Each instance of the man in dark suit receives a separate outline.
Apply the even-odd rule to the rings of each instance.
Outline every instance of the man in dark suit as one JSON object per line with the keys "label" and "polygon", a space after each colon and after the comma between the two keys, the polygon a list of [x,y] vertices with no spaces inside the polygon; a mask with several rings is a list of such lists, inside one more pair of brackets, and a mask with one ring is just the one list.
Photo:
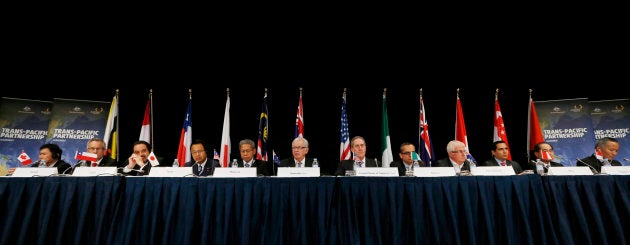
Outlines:
{"label": "man in dark suit", "polygon": [[268,166],[266,161],[260,160],[255,159],[256,153],[256,145],[253,140],[248,139],[244,139],[239,142],[239,149],[241,158],[237,162],[239,167],[255,167],[257,170],[257,176],[271,176],[271,172]]}
{"label": "man in dark suit", "polygon": [[296,137],[292,142],[292,157],[281,160],[279,167],[312,167],[313,159],[311,158],[307,158],[306,156],[309,150],[309,143],[305,138],[301,137]]}
{"label": "man in dark suit", "polygon": [[[393,161],[390,163],[390,167],[398,167],[399,176],[406,176],[406,172],[414,169],[414,161],[412,156],[415,152],[415,146],[411,143],[405,142],[400,145],[399,152],[399,156],[402,161]],[[424,168],[425,163],[418,159],[418,165]]]}
{"label": "man in dark suit", "polygon": [[116,160],[109,157],[105,157],[104,155],[106,151],[106,144],[103,139],[97,138],[93,138],[88,141],[87,146],[87,152],[92,153],[97,155],[97,161],[84,161],[84,160],[77,162],[76,167],[84,167],[82,166],[91,167],[117,167],[118,163]]}
{"label": "man in dark suit", "polygon": [[598,140],[595,145],[595,153],[588,157],[583,158],[576,162],[576,166],[589,166],[593,168],[599,173],[601,172],[601,166],[622,166],[621,162],[614,159],[618,153],[620,146],[618,140],[610,137],[605,137]]}
{"label": "man in dark suit", "polygon": [[355,168],[372,167],[379,167],[379,164],[377,160],[367,159],[365,153],[366,155],[366,143],[363,137],[359,136],[354,136],[351,141],[351,151],[353,152],[354,158],[353,160],[344,160],[340,162],[338,167],[334,175],[340,176],[344,176],[347,170],[354,170]]}
{"label": "man in dark suit", "polygon": [[190,150],[193,159],[185,164],[185,167],[192,167],[193,174],[197,176],[209,176],[213,175],[214,170],[216,167],[220,167],[219,161],[214,159],[208,159],[207,149],[210,149],[206,145],[204,141],[197,139],[191,143]]}
{"label": "man in dark suit", "polygon": [[467,152],[465,144],[463,142],[455,140],[451,140],[447,145],[447,151],[448,157],[436,161],[436,163],[432,166],[437,167],[453,167],[458,175],[463,171],[470,171],[470,167],[467,160]]}
{"label": "man in dark suit", "polygon": [[63,152],[61,148],[56,144],[48,143],[43,145],[38,149],[40,149],[39,154],[39,158],[38,160],[39,164],[32,164],[31,167],[40,167],[40,165],[45,165],[45,167],[56,167],[58,174],[65,174],[70,168],[71,170],[71,165],[61,159],[62,154]]}
{"label": "man in dark suit", "polygon": [[148,142],[144,141],[136,141],[133,145],[133,153],[123,164],[122,174],[130,176],[141,176],[148,175],[150,171],[152,166],[148,158],[151,152],[152,148]]}
{"label": "man in dark suit", "polygon": [[[563,167],[564,165],[560,163],[552,161],[555,157],[553,147],[550,143],[544,142],[538,142],[534,147],[533,153],[536,159],[535,161],[529,161],[532,166],[536,162],[541,161],[543,164],[544,169],[544,173],[547,173],[550,167]],[[536,168],[535,164],[532,169],[536,169]]]}
{"label": "man in dark suit", "polygon": [[511,166],[514,170],[516,174],[520,174],[523,170],[518,162],[514,161],[508,159],[509,155],[509,148],[506,142],[501,140],[493,142],[491,150],[492,158],[487,160],[481,163],[480,166]]}

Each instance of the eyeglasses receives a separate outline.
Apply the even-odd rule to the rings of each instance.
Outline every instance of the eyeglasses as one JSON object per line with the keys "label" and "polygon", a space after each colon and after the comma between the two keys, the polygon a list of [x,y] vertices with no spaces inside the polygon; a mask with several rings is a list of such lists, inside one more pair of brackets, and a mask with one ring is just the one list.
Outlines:
{"label": "eyeglasses", "polygon": [[89,147],[89,148],[86,149],[90,150],[103,150],[103,148]]}
{"label": "eyeglasses", "polygon": [[301,150],[307,148],[307,147],[300,146],[296,146],[291,148],[293,149],[291,150]]}
{"label": "eyeglasses", "polygon": [[466,151],[464,150],[461,150],[457,151],[450,151],[450,153],[455,153],[453,154],[460,153],[464,153],[465,155]]}

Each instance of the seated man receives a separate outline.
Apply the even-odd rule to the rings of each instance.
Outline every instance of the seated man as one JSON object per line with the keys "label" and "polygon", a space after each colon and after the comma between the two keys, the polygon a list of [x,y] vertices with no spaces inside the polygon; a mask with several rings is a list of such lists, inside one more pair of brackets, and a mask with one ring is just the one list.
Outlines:
{"label": "seated man", "polygon": [[515,174],[520,174],[523,170],[518,162],[514,161],[508,159],[509,153],[509,148],[506,142],[500,140],[494,142],[491,150],[492,158],[488,160],[481,163],[480,166],[511,166],[514,170]]}

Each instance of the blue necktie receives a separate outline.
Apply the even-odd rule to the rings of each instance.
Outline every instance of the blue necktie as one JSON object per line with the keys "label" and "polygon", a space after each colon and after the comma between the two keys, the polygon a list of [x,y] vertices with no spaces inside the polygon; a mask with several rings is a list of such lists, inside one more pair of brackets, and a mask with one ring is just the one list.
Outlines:
{"label": "blue necktie", "polygon": [[362,167],[363,162],[362,161],[358,161],[360,162],[357,162],[358,167]]}
{"label": "blue necktie", "polygon": [[249,163],[245,163],[244,166],[246,167],[250,167]]}

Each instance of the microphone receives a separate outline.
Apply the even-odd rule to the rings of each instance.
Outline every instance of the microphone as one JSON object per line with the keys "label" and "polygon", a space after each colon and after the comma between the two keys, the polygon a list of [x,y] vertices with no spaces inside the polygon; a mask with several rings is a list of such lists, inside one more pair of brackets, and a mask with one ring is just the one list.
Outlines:
{"label": "microphone", "polygon": [[40,167],[47,167],[46,162],[46,161],[42,159],[32,164],[38,163],[37,164],[37,166]]}
{"label": "microphone", "polygon": [[[133,169],[129,169],[131,173],[132,172],[138,172],[143,174],[144,172],[145,171],[141,169],[139,170]],[[122,170],[126,167],[118,167],[117,170]]]}
{"label": "microphone", "polygon": [[[86,166],[82,164],[86,163],[85,162],[85,160],[80,160],[82,161],[79,161],[75,164],[69,168],[68,168],[65,170],[60,174],[58,175],[66,175],[66,172],[71,169],[73,169],[72,173],[74,170],[74,169],[80,165],[82,166]],[[69,175],[71,175],[70,173]]]}
{"label": "microphone", "polygon": [[576,158],[577,161],[583,164],[584,164],[590,168],[594,174],[599,174],[599,170],[598,172],[594,167],[587,163],[583,161],[578,158]]}
{"label": "microphone", "polygon": [[628,158],[623,158],[624,161],[626,161],[630,162],[630,159]]}
{"label": "microphone", "polygon": [[81,166],[87,166],[87,164],[86,160],[82,160],[78,161],[75,165],[75,167],[80,165]]}

